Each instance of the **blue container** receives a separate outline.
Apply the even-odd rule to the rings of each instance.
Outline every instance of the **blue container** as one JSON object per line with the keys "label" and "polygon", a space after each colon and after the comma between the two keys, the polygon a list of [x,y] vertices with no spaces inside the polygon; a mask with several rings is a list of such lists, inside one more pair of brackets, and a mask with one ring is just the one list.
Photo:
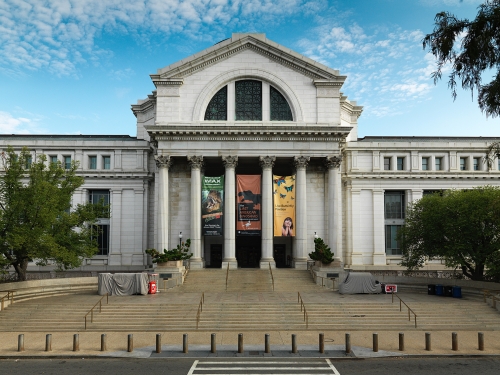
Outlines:
{"label": "blue container", "polygon": [[444,289],[443,285],[439,284],[436,284],[435,289],[435,294],[440,296],[444,296]]}
{"label": "blue container", "polygon": [[459,286],[453,286],[452,290],[452,294],[453,298],[462,298],[461,287]]}

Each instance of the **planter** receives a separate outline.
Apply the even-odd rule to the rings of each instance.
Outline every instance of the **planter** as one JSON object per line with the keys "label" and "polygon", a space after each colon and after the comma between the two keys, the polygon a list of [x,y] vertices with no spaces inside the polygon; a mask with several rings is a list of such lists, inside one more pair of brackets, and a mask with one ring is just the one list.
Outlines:
{"label": "planter", "polygon": [[160,267],[169,267],[169,268],[173,267],[178,268],[182,267],[183,263],[183,261],[181,260],[176,260],[178,261],[173,261],[161,262],[157,263],[157,266]]}

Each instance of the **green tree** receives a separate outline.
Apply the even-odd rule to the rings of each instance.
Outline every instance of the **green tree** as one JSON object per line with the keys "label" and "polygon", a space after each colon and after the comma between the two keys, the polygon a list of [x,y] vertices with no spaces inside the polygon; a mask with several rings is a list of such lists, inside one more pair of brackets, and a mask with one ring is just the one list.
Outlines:
{"label": "green tree", "polygon": [[315,248],[314,252],[310,253],[309,252],[309,257],[313,260],[317,261],[321,261],[324,264],[328,264],[334,261],[333,260],[334,255],[331,251],[331,250],[328,246],[323,240],[323,239],[319,237],[314,239],[315,247]]}
{"label": "green tree", "polygon": [[[460,267],[464,275],[474,280],[483,280],[495,277],[495,272],[500,271],[500,253],[500,188],[487,186],[466,190],[452,190],[425,196],[421,199],[409,205],[404,225],[398,233],[403,255],[401,264],[411,270],[417,270],[423,266],[425,260],[439,258],[444,260],[447,267],[455,268]],[[486,278],[486,269],[490,274]]]}
{"label": "green tree", "polygon": [[[423,40],[423,48],[428,49],[437,59],[437,70],[432,74],[435,83],[441,79],[443,71],[451,68],[448,85],[452,92],[452,98],[456,98],[457,81],[460,81],[462,88],[469,90],[473,93],[477,89],[479,108],[488,116],[495,117],[500,115],[500,0],[487,0],[478,7],[478,13],[473,21],[466,19],[458,19],[448,12],[441,12],[435,15],[435,25],[433,33],[426,35]],[[485,74],[493,73],[494,77],[489,83],[483,84],[482,79]]]}
{"label": "green tree", "polygon": [[54,261],[60,270],[73,268],[80,265],[84,257],[90,257],[98,251],[95,239],[95,222],[98,217],[109,217],[109,208],[102,203],[95,205],[89,203],[77,206],[70,210],[72,195],[84,182],[83,178],[76,175],[77,164],[73,163],[70,169],[64,169],[61,163],[48,163],[44,155],[39,156],[37,160],[32,162],[29,152],[26,148],[18,155],[10,147],[1,157],[4,171],[0,177],[0,266],[6,268],[13,267],[17,274],[18,280],[26,280],[26,271],[29,261],[35,261],[39,265],[46,265],[49,260]]}

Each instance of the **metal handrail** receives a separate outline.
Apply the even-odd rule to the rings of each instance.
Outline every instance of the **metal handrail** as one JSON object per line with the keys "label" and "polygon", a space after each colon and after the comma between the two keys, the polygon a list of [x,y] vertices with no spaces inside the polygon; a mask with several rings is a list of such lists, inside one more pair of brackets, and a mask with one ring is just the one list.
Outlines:
{"label": "metal handrail", "polygon": [[227,290],[228,281],[229,265],[229,261],[227,265],[226,280],[226,292]]}
{"label": "metal handrail", "polygon": [[304,320],[306,323],[306,330],[308,327],[308,314],[307,314],[305,305],[300,294],[300,292],[298,292],[298,303],[300,303],[301,307],[301,313],[302,311],[304,312],[303,317],[304,315]]}
{"label": "metal handrail", "polygon": [[102,300],[105,296],[106,298],[106,304],[109,304],[109,295],[107,292],[106,295],[102,296],[100,300],[95,304],[85,316],[84,318],[85,322],[85,331],[87,328],[87,317],[90,313],[91,315],[91,323],[93,323],[93,312],[97,305],[99,305],[99,313],[103,312],[102,311]]}
{"label": "metal handrail", "polygon": [[196,320],[196,329],[198,329],[199,323],[201,317],[201,313],[203,308],[204,298],[204,292],[202,292],[202,294],[198,308]]}
{"label": "metal handrail", "polygon": [[274,292],[274,279],[271,266],[270,261],[269,264],[269,268],[271,276],[272,282],[273,290]]}
{"label": "metal handrail", "polygon": [[10,299],[12,305],[14,302],[14,292],[16,292],[16,290],[8,290],[6,295],[2,297],[1,298],[1,306],[0,310],[4,311],[4,301],[6,297],[8,301]]}
{"label": "metal handrail", "polygon": [[408,320],[411,321],[410,311],[412,314],[413,312],[415,323],[415,328],[417,328],[417,316],[413,310],[398,296],[394,294],[394,291],[392,291],[392,304],[394,301],[394,296],[396,296],[400,301],[400,311],[402,311],[402,304],[404,304],[408,309]]}

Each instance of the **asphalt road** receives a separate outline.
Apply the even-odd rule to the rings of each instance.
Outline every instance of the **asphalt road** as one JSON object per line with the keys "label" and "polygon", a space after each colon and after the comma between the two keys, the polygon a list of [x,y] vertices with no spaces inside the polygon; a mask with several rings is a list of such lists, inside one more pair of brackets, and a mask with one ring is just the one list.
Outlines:
{"label": "asphalt road", "polygon": [[62,359],[58,358],[30,359],[0,359],[0,374],[4,375],[17,374],[51,374],[55,375],[64,374],[76,375],[87,374],[117,374],[122,375],[135,374],[178,374],[189,375],[216,374],[320,374],[355,375],[399,374],[410,375],[430,374],[449,375],[498,375],[500,371],[500,357],[480,357],[472,358],[452,357],[430,358],[398,358],[352,359],[282,359],[269,357],[258,359],[234,358],[229,359],[213,358],[206,358],[199,360],[181,358],[177,359],[93,358],[74,358]]}

